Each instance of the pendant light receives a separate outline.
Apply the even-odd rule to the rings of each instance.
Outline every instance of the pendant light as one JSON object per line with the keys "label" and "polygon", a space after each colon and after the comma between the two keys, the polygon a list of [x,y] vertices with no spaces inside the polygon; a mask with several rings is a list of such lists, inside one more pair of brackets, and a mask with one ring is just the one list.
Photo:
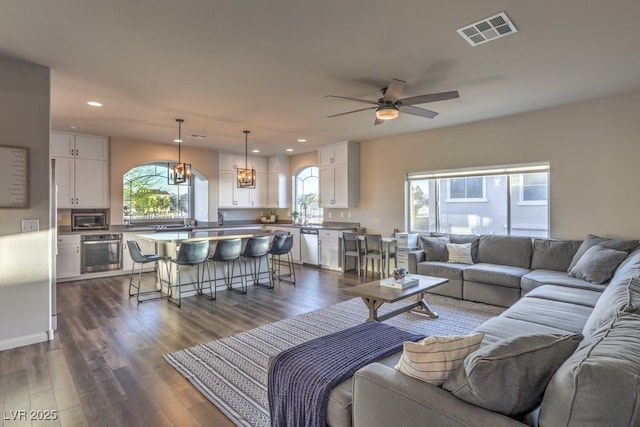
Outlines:
{"label": "pendant light", "polygon": [[255,188],[256,184],[256,172],[254,168],[248,169],[248,134],[250,133],[249,129],[244,131],[245,137],[245,169],[239,168],[237,170],[237,188]]}
{"label": "pendant light", "polygon": [[181,159],[181,144],[182,140],[181,135],[181,127],[184,120],[182,119],[175,119],[178,124],[178,139],[175,141],[178,142],[178,163],[168,163],[169,174],[168,175],[168,185],[190,184],[191,172],[191,164],[184,163]]}

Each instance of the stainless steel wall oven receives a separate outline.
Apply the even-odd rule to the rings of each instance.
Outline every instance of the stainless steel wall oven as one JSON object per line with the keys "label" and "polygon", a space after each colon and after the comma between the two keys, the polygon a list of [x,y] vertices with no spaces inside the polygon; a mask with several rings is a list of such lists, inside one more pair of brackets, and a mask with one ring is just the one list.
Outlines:
{"label": "stainless steel wall oven", "polygon": [[98,272],[118,269],[122,269],[122,234],[116,233],[108,234],[85,234],[81,236],[81,273]]}

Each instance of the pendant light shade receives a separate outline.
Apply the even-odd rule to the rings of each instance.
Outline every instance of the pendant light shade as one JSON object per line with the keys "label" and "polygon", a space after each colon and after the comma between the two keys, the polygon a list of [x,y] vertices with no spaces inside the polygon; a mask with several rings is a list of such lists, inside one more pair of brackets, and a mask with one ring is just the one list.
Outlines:
{"label": "pendant light shade", "polygon": [[191,164],[184,163],[181,159],[181,144],[182,140],[181,135],[181,127],[184,120],[182,119],[175,119],[178,124],[178,139],[176,140],[178,143],[178,163],[168,163],[168,185],[175,185],[184,184],[189,185],[191,176]]}
{"label": "pendant light shade", "polygon": [[248,135],[251,131],[246,130],[242,132],[246,133],[245,134],[245,169],[239,168],[237,170],[237,188],[255,188],[256,184],[256,171],[252,168],[248,168]]}

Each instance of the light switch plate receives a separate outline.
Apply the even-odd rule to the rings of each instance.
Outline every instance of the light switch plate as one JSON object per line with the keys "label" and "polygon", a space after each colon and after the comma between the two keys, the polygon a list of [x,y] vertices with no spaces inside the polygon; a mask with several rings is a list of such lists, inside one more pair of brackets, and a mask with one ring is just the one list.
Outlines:
{"label": "light switch plate", "polygon": [[21,221],[22,225],[22,232],[30,232],[39,231],[39,219],[25,219]]}

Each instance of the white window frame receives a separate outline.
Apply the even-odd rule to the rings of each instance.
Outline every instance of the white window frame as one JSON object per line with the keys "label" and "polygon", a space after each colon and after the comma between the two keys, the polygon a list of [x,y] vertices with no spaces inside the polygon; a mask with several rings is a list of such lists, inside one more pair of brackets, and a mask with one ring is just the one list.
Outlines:
{"label": "white window frame", "polygon": [[[473,176],[474,177],[462,177],[442,178],[447,180],[447,197],[445,201],[449,203],[463,203],[476,202],[480,203],[489,201],[486,197],[486,177],[482,177],[482,196],[477,198],[471,197],[451,197],[451,181],[455,179],[464,179],[466,180],[479,177]],[[465,190],[466,192],[466,185]]]}
{"label": "white window frame", "polygon": [[[525,175],[524,174],[520,176],[519,195],[519,199],[517,204],[521,206],[537,206],[548,205],[548,192],[546,200],[524,200],[524,189],[525,185],[524,180]],[[548,175],[547,176],[547,188],[549,188]]]}

